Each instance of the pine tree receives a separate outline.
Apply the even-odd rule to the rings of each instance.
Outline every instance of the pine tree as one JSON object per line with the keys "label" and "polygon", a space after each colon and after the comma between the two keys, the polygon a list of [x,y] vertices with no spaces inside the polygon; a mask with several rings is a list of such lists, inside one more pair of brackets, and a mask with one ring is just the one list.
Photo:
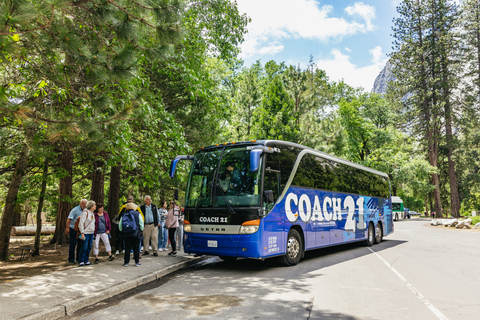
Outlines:
{"label": "pine tree", "polygon": [[[437,83],[438,59],[435,47],[438,35],[432,29],[432,21],[429,12],[428,1],[416,0],[404,0],[397,8],[400,17],[394,19],[394,52],[391,59],[393,64],[392,73],[397,80],[388,88],[397,99],[401,99],[405,112],[412,121],[410,129],[419,136],[423,136],[426,144],[430,165],[437,168],[440,135],[441,115],[440,106],[438,102],[438,87]],[[438,216],[442,217],[442,209],[440,193],[440,185],[438,173],[434,172],[432,176],[432,183],[435,187],[434,193],[435,205],[435,210]]]}

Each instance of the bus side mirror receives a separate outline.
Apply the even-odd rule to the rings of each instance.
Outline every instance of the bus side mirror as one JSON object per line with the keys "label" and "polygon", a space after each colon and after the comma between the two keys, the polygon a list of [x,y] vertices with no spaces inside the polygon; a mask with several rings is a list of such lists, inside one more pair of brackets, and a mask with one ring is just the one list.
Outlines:
{"label": "bus side mirror", "polygon": [[273,203],[274,201],[274,199],[273,190],[265,190],[264,193],[264,200],[269,203]]}
{"label": "bus side mirror", "polygon": [[263,150],[259,149],[252,149],[250,153],[250,171],[253,172],[257,171],[259,167],[260,157],[263,152]]}
{"label": "bus side mirror", "polygon": [[177,164],[180,160],[189,160],[193,161],[194,157],[195,156],[185,155],[181,155],[176,157],[175,158],[171,163],[169,172],[169,176],[173,179],[175,172]]}

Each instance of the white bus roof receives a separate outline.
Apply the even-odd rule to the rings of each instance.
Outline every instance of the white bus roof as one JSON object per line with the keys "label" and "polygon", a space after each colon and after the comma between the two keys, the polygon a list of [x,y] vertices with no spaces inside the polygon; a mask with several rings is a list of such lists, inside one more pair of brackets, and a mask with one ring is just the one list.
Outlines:
{"label": "white bus roof", "polygon": [[400,197],[396,196],[392,196],[391,199],[392,199],[392,203],[403,203],[403,201]]}

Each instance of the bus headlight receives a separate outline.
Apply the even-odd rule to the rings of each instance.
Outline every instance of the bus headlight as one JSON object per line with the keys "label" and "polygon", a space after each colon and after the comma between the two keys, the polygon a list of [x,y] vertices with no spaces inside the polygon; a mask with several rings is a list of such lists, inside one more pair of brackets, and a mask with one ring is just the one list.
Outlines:
{"label": "bus headlight", "polygon": [[184,220],[184,232],[191,232],[191,226],[189,222],[190,221]]}
{"label": "bus headlight", "polygon": [[252,234],[258,231],[260,222],[260,219],[256,219],[258,220],[252,220],[244,222],[241,226],[239,233],[242,234]]}

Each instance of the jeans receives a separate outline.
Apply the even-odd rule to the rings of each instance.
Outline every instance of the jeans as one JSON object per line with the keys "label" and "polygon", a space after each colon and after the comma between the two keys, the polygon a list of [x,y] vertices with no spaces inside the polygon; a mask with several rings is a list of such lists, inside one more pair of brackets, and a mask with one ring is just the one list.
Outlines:
{"label": "jeans", "polygon": [[165,222],[166,221],[161,221],[161,227],[159,227],[158,234],[159,232],[158,239],[158,249],[166,249],[168,242],[168,229],[164,228]]}
{"label": "jeans", "polygon": [[[68,261],[71,262],[79,261],[79,255],[81,247],[81,245],[79,241],[80,240],[76,238],[77,232],[73,228],[69,228],[69,250]],[[77,249],[76,254],[75,253],[75,249]]]}
{"label": "jeans", "polygon": [[125,249],[124,260],[124,264],[128,264],[130,260],[130,252],[133,248],[133,253],[134,259],[136,264],[139,263],[139,258],[140,246],[139,248],[140,243],[140,239],[137,238],[139,237],[125,237],[124,239]]}
{"label": "jeans", "polygon": [[84,234],[85,238],[85,240],[79,240],[83,243],[81,243],[80,258],[79,262],[87,263],[89,260],[90,250],[91,252],[92,246],[93,234]]}

